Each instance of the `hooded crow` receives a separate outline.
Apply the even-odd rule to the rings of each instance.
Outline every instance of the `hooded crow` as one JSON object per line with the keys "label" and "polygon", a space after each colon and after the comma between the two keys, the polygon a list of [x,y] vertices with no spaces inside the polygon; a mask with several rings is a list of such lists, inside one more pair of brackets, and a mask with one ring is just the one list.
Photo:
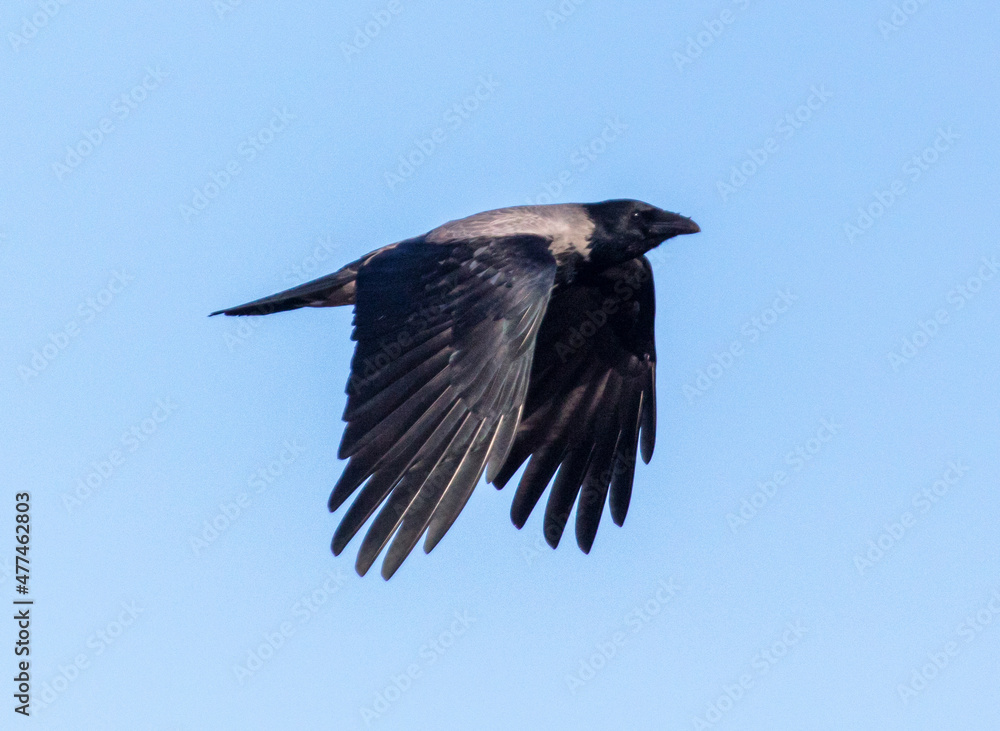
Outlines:
{"label": "hooded crow", "polygon": [[510,510],[513,523],[521,529],[553,477],[544,517],[544,536],[556,548],[574,505],[577,544],[589,553],[607,501],[613,522],[622,525],[629,507],[637,449],[648,464],[655,442],[654,291],[652,269],[645,253],[671,237],[701,230],[691,219],[635,200],[612,200],[599,203],[522,206],[488,211],[442,225],[425,234],[372,251],[334,273],[274,295],[215,313],[236,316],[269,314],[298,308],[354,305],[353,353],[339,458],[349,460],[328,501],[331,513],[358,491],[333,536],[332,553],[339,554],[377,509],[377,513],[360,546],[355,570],[363,576],[388,544],[381,575],[388,580],[421,538],[428,553],[452,526],[485,471],[487,481],[501,489],[527,460]]}

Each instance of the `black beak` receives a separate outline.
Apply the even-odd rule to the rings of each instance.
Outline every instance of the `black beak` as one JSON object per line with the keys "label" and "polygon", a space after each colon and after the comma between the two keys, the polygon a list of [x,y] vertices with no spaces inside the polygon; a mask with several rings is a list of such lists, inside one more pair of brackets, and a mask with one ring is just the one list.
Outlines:
{"label": "black beak", "polygon": [[697,223],[689,218],[671,212],[663,211],[656,221],[649,224],[649,231],[653,236],[662,237],[665,239],[680,235],[697,233],[701,230]]}

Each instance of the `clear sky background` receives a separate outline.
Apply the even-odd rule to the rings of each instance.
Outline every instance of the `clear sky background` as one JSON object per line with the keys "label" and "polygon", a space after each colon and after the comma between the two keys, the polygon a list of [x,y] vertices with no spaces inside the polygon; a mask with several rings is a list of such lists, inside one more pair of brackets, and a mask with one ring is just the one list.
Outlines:
{"label": "clear sky background", "polygon": [[[975,2],[728,2],[365,2],[355,3],[13,2],[0,10],[0,93],[5,109],[0,148],[1,593],[13,600],[14,494],[31,492],[32,718],[13,714],[14,622],[0,621],[3,728],[604,729],[991,729],[1000,726],[1000,556],[998,546],[1000,275],[998,6]],[[336,459],[350,352],[350,311],[307,309],[248,322],[205,315],[322,275],[375,248],[484,209],[529,202],[595,201],[630,196],[692,216],[704,230],[656,251],[659,434],[653,463],[638,468],[629,518],[620,530],[606,516],[589,557],[567,539],[554,553],[542,543],[539,509],[519,533],[508,520],[512,491],[481,485],[449,534],[429,557],[417,550],[390,582],[353,574],[357,541],[338,559],[328,549],[338,519],[325,504],[343,465]]]}

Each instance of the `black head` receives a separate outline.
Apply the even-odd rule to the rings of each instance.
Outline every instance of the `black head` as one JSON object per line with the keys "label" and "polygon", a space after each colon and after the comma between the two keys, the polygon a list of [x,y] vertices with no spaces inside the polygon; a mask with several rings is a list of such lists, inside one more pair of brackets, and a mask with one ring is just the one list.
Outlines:
{"label": "black head", "polygon": [[637,200],[622,199],[583,205],[596,226],[591,238],[591,260],[597,262],[616,263],[640,256],[664,241],[675,236],[700,232],[699,226],[689,218],[667,211]]}

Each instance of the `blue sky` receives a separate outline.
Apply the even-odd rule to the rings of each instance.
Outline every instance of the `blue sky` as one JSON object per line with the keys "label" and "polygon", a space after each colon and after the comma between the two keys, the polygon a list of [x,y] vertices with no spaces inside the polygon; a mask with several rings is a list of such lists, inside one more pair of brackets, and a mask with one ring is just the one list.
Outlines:
{"label": "blue sky", "polygon": [[[15,494],[31,492],[32,718],[16,720],[28,728],[237,728],[914,729],[998,727],[1000,557],[997,553],[1000,319],[996,40],[1000,8],[973,2],[771,3],[446,2],[266,3],[257,2],[87,3],[8,2],[0,14],[0,96],[8,101],[0,147],[0,246],[3,457],[1,594],[12,601]],[[372,249],[484,209],[526,203],[636,197],[695,218],[704,232],[672,241],[656,253],[659,434],[653,463],[639,468],[625,528],[604,521],[589,557],[565,540],[556,552],[543,545],[538,510],[520,533],[508,521],[512,491],[480,485],[455,526],[431,555],[414,554],[390,582],[353,574],[354,544],[338,559],[328,549],[338,519],[324,505],[342,467],[336,458],[350,353],[350,311],[309,309],[251,321],[204,316],[326,273]],[[0,623],[4,678],[15,672],[13,620]],[[5,681],[3,715],[13,717],[12,681]]]}

